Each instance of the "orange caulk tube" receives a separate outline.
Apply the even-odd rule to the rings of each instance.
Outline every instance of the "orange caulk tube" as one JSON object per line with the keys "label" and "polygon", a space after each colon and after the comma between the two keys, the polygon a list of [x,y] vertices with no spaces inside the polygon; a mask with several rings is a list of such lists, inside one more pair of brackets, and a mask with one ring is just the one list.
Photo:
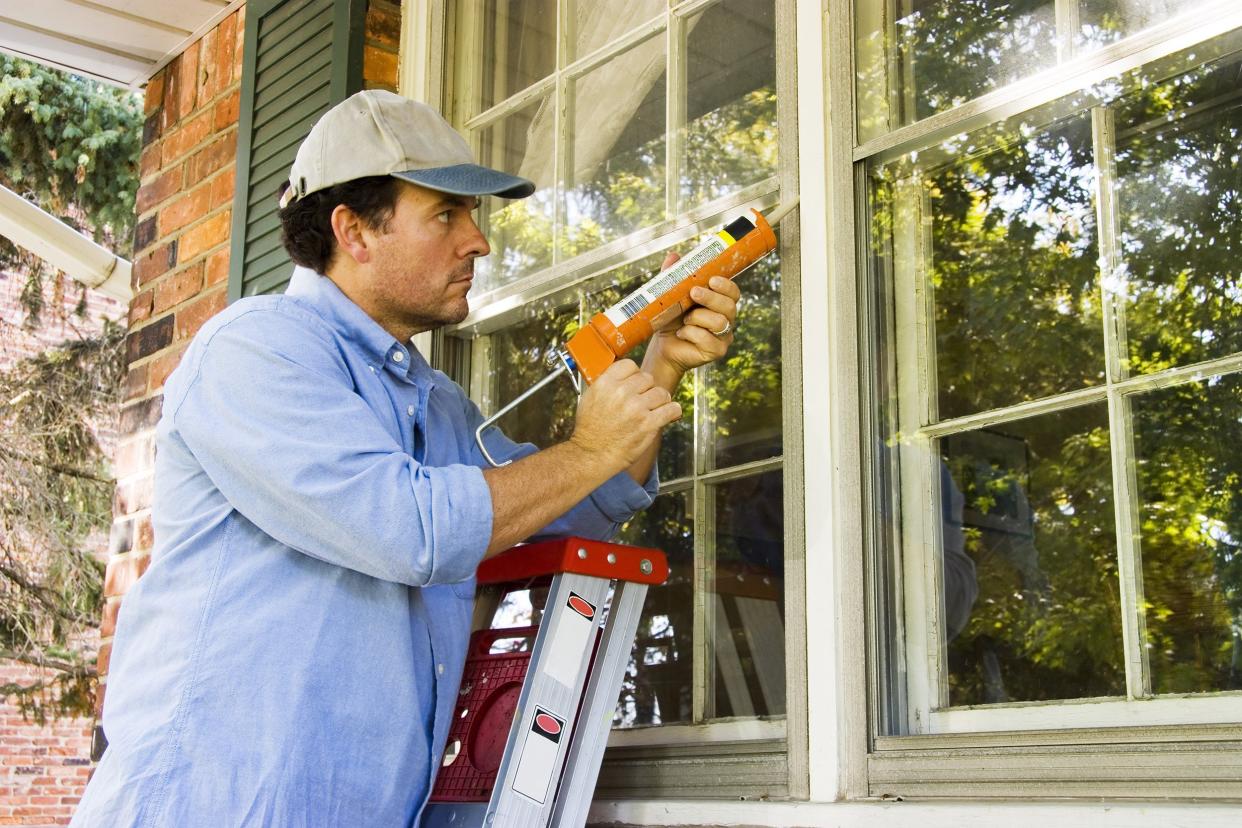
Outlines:
{"label": "orange caulk tube", "polygon": [[712,277],[721,276],[731,279],[774,249],[777,243],[772,228],[762,214],[753,210],[754,222],[744,216],[734,221],[609,309],[596,315],[568,341],[565,347],[583,378],[590,384],[614,362],[651,337],[653,332],[681,316],[694,304],[689,297],[692,287],[707,285]]}
{"label": "orange caulk tube", "polygon": [[494,466],[508,465],[510,461],[498,462],[489,453],[482,439],[483,432],[505,414],[563,373],[568,372],[580,390],[575,371],[589,384],[594,382],[611,364],[651,337],[654,331],[673,321],[694,305],[688,295],[694,286],[706,286],[714,276],[733,278],[776,248],[777,241],[772,228],[799,203],[797,197],[771,211],[771,222],[756,210],[751,210],[754,219],[739,217],[609,309],[596,315],[566,343],[565,348],[552,355],[549,361],[554,371],[480,424],[475,433],[476,442],[487,462]]}

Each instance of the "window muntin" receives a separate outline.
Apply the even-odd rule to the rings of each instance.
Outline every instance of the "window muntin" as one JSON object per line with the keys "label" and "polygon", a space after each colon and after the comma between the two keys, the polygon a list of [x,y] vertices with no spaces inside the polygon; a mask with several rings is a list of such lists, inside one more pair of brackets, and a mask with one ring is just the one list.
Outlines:
{"label": "window muntin", "polygon": [[891,0],[856,4],[858,128],[860,143],[944,111],[1170,20],[1205,4],[1200,0]]}
{"label": "window muntin", "polygon": [[[875,463],[880,483],[894,490],[893,526],[876,534],[900,553],[904,578],[908,715],[897,731],[1068,726],[1070,719],[1015,703],[1057,699],[1096,700],[1097,720],[1208,721],[1238,697],[1204,698],[1201,712],[1178,694],[1207,694],[1239,689],[1233,664],[1238,589],[1225,444],[1236,424],[1237,321],[1239,213],[1228,209],[1240,193],[1235,108],[1220,79],[1238,76],[1242,55],[1196,66],[1191,55],[1174,56],[1177,73],[1153,65],[1012,119],[868,167],[880,361],[895,376],[878,386],[879,451],[899,460]],[[1009,336],[1017,328],[1026,347],[999,347],[986,326],[974,325],[959,344],[941,334],[966,324],[945,311],[956,304]],[[1028,295],[987,290],[1049,256],[1062,261],[1023,283]],[[1011,234],[1022,237],[1011,268],[982,266]],[[965,550],[974,569],[974,589],[964,588],[955,543]],[[958,346],[979,351],[973,361],[943,356],[940,350]],[[1170,701],[1122,713],[1129,698]],[[973,170],[979,182],[952,190],[961,169]],[[1078,285],[1077,294],[1047,288],[1059,282]],[[1207,425],[1190,413],[1200,407],[1212,414]],[[963,619],[962,594],[972,609]]]}

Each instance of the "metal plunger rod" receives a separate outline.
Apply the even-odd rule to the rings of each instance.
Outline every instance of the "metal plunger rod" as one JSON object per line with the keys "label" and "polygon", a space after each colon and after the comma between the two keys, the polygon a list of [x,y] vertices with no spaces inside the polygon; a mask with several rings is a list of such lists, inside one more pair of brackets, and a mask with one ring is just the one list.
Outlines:
{"label": "metal plunger rod", "polygon": [[569,369],[568,363],[562,360],[556,369],[490,417],[484,420],[476,430],[475,435],[476,442],[488,463],[495,467],[508,466],[512,461],[497,462],[489,453],[482,439],[482,432],[518,405],[565,372]]}

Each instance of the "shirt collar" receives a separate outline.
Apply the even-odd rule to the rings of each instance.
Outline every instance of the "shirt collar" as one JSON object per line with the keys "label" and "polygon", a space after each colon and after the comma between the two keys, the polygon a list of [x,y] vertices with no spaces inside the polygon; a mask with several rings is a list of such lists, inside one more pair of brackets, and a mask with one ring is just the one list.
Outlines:
{"label": "shirt collar", "polygon": [[285,293],[308,303],[326,320],[345,335],[348,340],[358,345],[375,364],[412,380],[429,378],[431,369],[417,349],[396,339],[342,292],[331,279],[308,268],[296,266]]}

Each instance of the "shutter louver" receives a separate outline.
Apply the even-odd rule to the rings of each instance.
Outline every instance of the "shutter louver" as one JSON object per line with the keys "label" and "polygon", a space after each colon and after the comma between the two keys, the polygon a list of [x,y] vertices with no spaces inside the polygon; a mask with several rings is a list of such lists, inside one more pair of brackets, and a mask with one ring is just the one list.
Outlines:
{"label": "shutter louver", "polygon": [[287,283],[293,267],[280,242],[277,193],[288,172],[299,145],[318,118],[332,106],[360,88],[364,0],[251,0],[247,8],[236,192],[234,202],[229,290],[229,299],[279,291]]}

